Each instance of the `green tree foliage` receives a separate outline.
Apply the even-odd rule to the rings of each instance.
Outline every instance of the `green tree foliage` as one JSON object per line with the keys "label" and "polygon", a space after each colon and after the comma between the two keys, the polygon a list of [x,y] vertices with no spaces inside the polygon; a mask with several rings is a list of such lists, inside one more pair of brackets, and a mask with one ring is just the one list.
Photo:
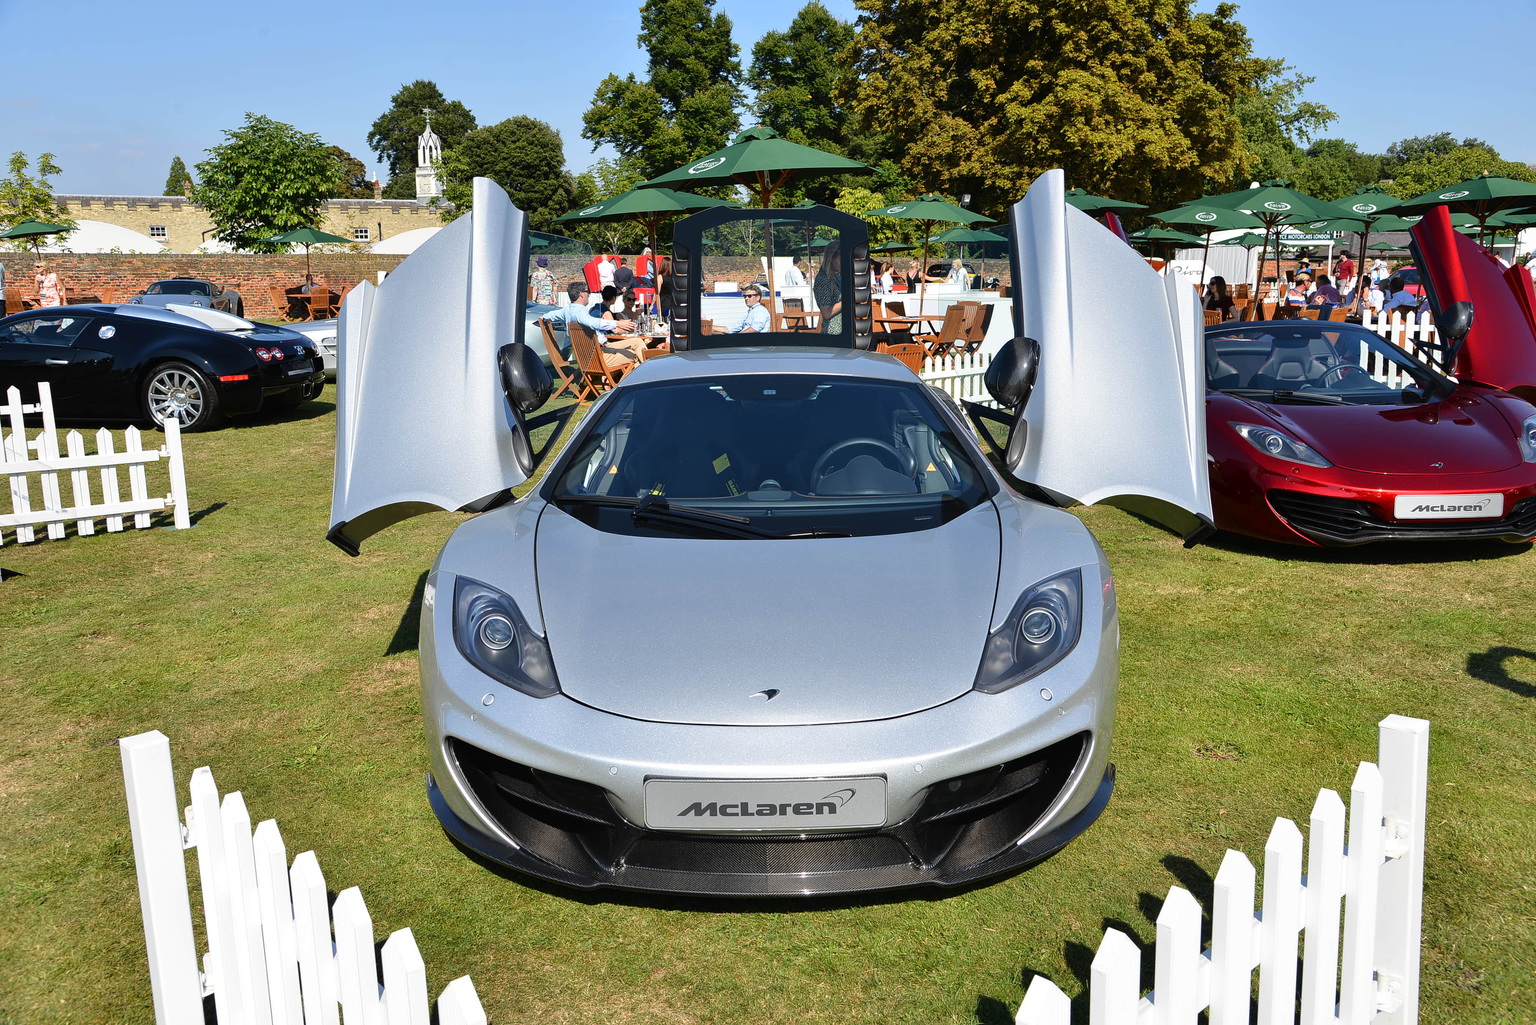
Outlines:
{"label": "green tree foliage", "polygon": [[1299,179],[1299,165],[1306,156],[1300,145],[1338,118],[1328,107],[1303,99],[1304,90],[1315,80],[1311,77],[1286,73],[1293,70],[1281,60],[1260,60],[1263,72],[1252,88],[1241,90],[1234,99],[1233,110],[1241,127],[1241,139],[1245,154],[1230,178],[1217,180],[1220,187],[1241,188],[1252,180]]}
{"label": "green tree foliage", "polygon": [[1472,139],[1473,145],[1459,145],[1447,152],[1424,151],[1412,161],[1397,168],[1391,181],[1384,186],[1398,198],[1411,198],[1433,190],[1471,179],[1486,172],[1524,181],[1536,182],[1536,170],[1526,164],[1502,159],[1496,149]]}
{"label": "green tree foliage", "polygon": [[433,81],[417,80],[401,87],[391,98],[390,107],[374,121],[368,136],[368,144],[386,167],[389,181],[384,194],[389,198],[415,198],[416,143],[426,126],[426,112],[431,111],[433,132],[441,139],[445,154],[456,146],[477,127],[476,118],[462,102],[448,100]]}
{"label": "green tree foliage", "polygon": [[1432,135],[1408,138],[1395,142],[1389,146],[1383,159],[1384,171],[1389,177],[1405,164],[1413,163],[1427,157],[1448,155],[1462,147],[1478,147],[1494,149],[1488,142],[1474,138],[1466,138],[1458,142],[1451,132],[1440,132]]}
{"label": "green tree foliage", "polygon": [[742,99],[738,49],[731,38],[731,21],[726,15],[713,13],[714,0],[647,0],[641,7],[641,33],[638,40],[648,53],[648,77],[607,75],[596,89],[592,105],[584,115],[583,137],[597,145],[610,144],[624,157],[634,159],[646,178],[662,174],[696,157],[723,147],[739,126],[736,110]]}
{"label": "green tree foliage", "polygon": [[163,193],[166,196],[184,196],[191,184],[191,176],[181,156],[174,156],[170,165]]}
{"label": "green tree foliage", "polygon": [[[75,222],[65,217],[62,210],[54,201],[54,190],[47,178],[62,174],[62,169],[54,163],[54,153],[43,153],[38,157],[35,177],[30,170],[30,162],[23,151],[15,151],[8,160],[8,175],[0,179],[0,231],[24,219],[31,218],[49,223],[73,227]],[[14,250],[31,249],[32,243],[26,239],[6,240],[8,247]]]}
{"label": "green tree foliage", "polygon": [[[576,176],[570,209],[578,209],[621,194],[637,186],[644,178],[634,158],[621,157],[616,160],[605,159],[594,162],[587,170]],[[644,229],[634,220],[606,222],[560,222],[552,231],[590,243],[598,251],[618,253],[637,253],[648,243]]]}
{"label": "green tree foliage", "polygon": [[1296,160],[1293,187],[1306,194],[1328,201],[1337,200],[1354,194],[1360,186],[1376,184],[1382,177],[1381,169],[1383,158],[1379,155],[1362,153],[1355,144],[1340,139],[1320,139],[1315,142]]}
{"label": "green tree foliage", "polygon": [[842,153],[847,134],[848,112],[841,97],[847,90],[841,87],[848,76],[845,53],[855,39],[854,25],[836,18],[817,0],[813,0],[798,13],[785,32],[769,31],[754,45],[746,82],[757,93],[754,108],[760,122],[792,141]]}
{"label": "green tree foliage", "polygon": [[216,227],[215,237],[238,249],[256,252],[278,251],[265,239],[280,233],[318,223],[323,201],[337,192],[341,166],[316,134],[299,132],[294,126],[248,112],[241,127],[223,132],[227,142],[208,149],[208,159],[196,165],[201,181],[194,189],[194,199],[207,209]]}
{"label": "green tree foliage", "polygon": [[337,161],[341,170],[339,183],[331,198],[369,199],[373,198],[373,188],[364,163],[341,147],[331,144],[327,150]]}
{"label": "green tree foliage", "polygon": [[1071,5],[1032,0],[896,0],[855,0],[861,14],[854,64],[859,76],[852,103],[865,130],[886,134],[903,169],[930,191],[973,195],[979,208],[993,213],[1022,193],[1035,176],[1049,168],[1064,167],[1069,184],[1124,199],[1164,205],[1197,196],[1205,182],[1230,180],[1246,157],[1232,101],[1260,82],[1272,64],[1251,56],[1251,44],[1232,3],[1220,3],[1212,13],[1193,14],[1191,0],[1121,0]]}
{"label": "green tree foliage", "polygon": [[[552,219],[572,209],[577,190],[575,180],[567,171],[560,134],[545,122],[523,115],[474,130],[453,150],[445,153],[443,174],[444,196],[462,212],[472,206],[472,178],[488,177],[505,189],[515,204],[528,215],[530,228],[560,233]],[[451,219],[457,213],[445,213],[445,219]]]}

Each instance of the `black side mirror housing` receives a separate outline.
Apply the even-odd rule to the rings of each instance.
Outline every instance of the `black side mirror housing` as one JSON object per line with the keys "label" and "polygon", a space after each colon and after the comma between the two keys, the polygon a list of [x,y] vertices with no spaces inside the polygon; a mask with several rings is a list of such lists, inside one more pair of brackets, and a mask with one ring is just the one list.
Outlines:
{"label": "black side mirror housing", "polygon": [[992,359],[984,376],[984,381],[989,393],[1003,407],[1017,412],[1027,404],[1037,377],[1039,362],[1039,342],[1029,337],[1015,337],[1003,346]]}
{"label": "black side mirror housing", "polygon": [[503,390],[509,402],[521,417],[525,417],[543,406],[547,401],[553,389],[553,381],[549,370],[526,344],[512,343],[501,347],[498,353],[498,362]]}
{"label": "black side mirror housing", "polygon": [[1437,320],[1436,328],[1444,338],[1453,342],[1459,341],[1467,335],[1473,325],[1474,315],[1474,307],[1471,302],[1463,300],[1451,303]]}

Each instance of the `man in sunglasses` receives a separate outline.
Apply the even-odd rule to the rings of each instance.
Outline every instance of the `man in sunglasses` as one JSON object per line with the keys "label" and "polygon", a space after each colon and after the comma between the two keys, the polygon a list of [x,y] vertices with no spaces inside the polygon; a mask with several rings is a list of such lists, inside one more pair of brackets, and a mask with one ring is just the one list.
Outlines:
{"label": "man in sunglasses", "polygon": [[761,288],[754,284],[749,284],[743,288],[742,294],[746,304],[746,312],[742,319],[733,327],[729,329],[729,333],[764,333],[769,331],[771,326],[771,316],[768,309],[763,305]]}

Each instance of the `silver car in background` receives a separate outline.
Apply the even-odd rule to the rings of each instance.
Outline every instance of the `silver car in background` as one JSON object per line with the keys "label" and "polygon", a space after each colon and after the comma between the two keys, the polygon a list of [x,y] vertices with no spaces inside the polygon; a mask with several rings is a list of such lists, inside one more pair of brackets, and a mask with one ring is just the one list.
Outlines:
{"label": "silver car in background", "polygon": [[[528,418],[550,391],[515,331],[525,326],[519,299],[525,219],[494,184],[477,179],[474,208],[405,261],[379,289],[360,285],[343,313],[337,462],[330,539],[349,552],[386,525],[431,508],[485,510],[454,530],[424,584],[420,654],[431,806],[451,837],[480,856],[559,885],[728,896],[805,895],[972,883],[1035,864],[1084,832],[1110,800],[1119,636],[1114,580],[1098,543],[1075,515],[1014,489],[1021,474],[1043,495],[1110,501],[1203,523],[1209,516],[1199,399],[1182,382],[1198,382],[1199,312],[1191,290],[1168,286],[1112,234],[1063,202],[1060,172],[1052,172],[1015,209],[1015,230],[1033,265],[1014,270],[1025,312],[994,389],[1016,411],[1005,476],[990,463],[959,405],[856,336],[760,335],[761,346],[717,348],[728,336],[684,335],[677,354],[643,362],[591,408],[537,489],[513,502],[507,492],[534,468]],[[1139,369],[1135,390],[1100,373],[1110,355]],[[1121,282],[1114,326],[1094,294],[1105,279]],[[861,224],[845,225],[853,260],[868,251]]]}

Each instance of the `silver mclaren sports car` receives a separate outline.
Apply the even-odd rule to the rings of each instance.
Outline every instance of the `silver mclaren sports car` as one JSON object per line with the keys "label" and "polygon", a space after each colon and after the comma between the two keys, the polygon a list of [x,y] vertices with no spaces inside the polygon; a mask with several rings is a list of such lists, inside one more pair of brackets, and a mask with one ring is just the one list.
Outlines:
{"label": "silver mclaren sports car", "polygon": [[[349,553],[389,523],[436,508],[479,511],[448,540],[425,582],[419,646],[431,805],[449,835],[479,856],[561,885],[739,897],[803,895],[969,884],[1037,863],[1087,829],[1111,799],[1119,636],[1113,575],[1097,542],[1063,504],[1109,501],[1158,519],[1192,540],[1209,526],[1198,305],[1191,289],[1161,280],[1119,239],[1063,201],[1061,173],[1048,173],[1014,209],[1016,332],[987,373],[992,402],[964,408],[871,345],[867,231],[859,220],[823,207],[771,212],[807,222],[786,234],[832,238],[842,313],[820,333],[713,334],[702,331],[698,299],[736,219],[763,224],[764,211],[709,210],[678,223],[673,258],[683,292],[671,320],[673,354],[645,361],[594,404],[527,495],[509,496],[542,462],[529,437],[552,381],[522,339],[526,221],[494,183],[477,180],[473,211],[426,243],[379,287],[359,285],[342,311],[336,477],[330,539]],[[976,426],[997,424],[1007,436],[989,456]]]}

